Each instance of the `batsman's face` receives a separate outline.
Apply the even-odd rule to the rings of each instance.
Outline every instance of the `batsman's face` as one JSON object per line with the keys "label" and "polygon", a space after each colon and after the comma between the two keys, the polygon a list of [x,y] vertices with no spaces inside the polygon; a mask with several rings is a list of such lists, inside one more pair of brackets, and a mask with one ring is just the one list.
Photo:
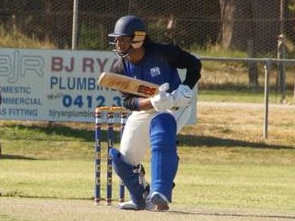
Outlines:
{"label": "batsman's face", "polygon": [[132,41],[131,37],[127,36],[119,36],[121,37],[116,37],[114,40],[116,51],[119,53],[127,53],[131,46],[131,39]]}

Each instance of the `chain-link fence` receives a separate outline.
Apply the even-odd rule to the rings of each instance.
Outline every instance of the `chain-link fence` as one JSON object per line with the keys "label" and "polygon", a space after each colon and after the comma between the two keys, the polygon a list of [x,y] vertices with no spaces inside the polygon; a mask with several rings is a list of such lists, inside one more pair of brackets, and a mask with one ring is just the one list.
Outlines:
{"label": "chain-link fence", "polygon": [[0,23],[8,31],[17,30],[29,37],[44,41],[54,42],[57,48],[71,47],[72,42],[73,14],[75,4],[77,8],[77,49],[107,49],[106,35],[112,31],[115,21],[120,17],[127,14],[134,14],[143,18],[148,25],[149,33],[154,40],[165,42],[174,42],[186,48],[198,47],[205,48],[211,45],[218,44],[225,48],[251,52],[252,56],[262,54],[276,54],[277,39],[279,35],[284,33],[290,44],[290,50],[295,40],[294,36],[295,12],[292,8],[292,0],[229,0],[186,0],[181,2],[174,0],[149,1],[135,0],[118,1],[114,0],[66,0],[62,1],[54,0],[1,0],[0,5]]}
{"label": "chain-link fence", "polygon": [[[194,53],[199,53],[200,56],[241,57],[259,58],[263,57],[278,58],[294,58],[295,28],[295,0],[185,0],[181,1],[171,0],[151,1],[135,0],[127,0],[123,1],[109,0],[0,0],[0,32],[13,34],[18,33],[31,39],[46,43],[52,47],[63,49],[73,48],[87,50],[109,50],[107,38],[107,34],[112,32],[115,23],[118,18],[127,14],[133,14],[141,17],[147,23],[149,36],[154,40],[160,42],[172,42]],[[235,65],[225,63],[221,64],[223,75],[215,71],[211,73],[209,67],[204,66],[203,79],[199,86],[210,89],[213,85],[218,86],[220,82],[225,82],[233,88],[240,85],[242,89],[249,88],[259,88],[261,73],[265,73],[262,66],[254,62],[245,64]],[[280,69],[287,72],[285,79],[287,89],[292,90],[294,82],[294,67]],[[273,71],[277,73],[273,75],[274,87],[278,90],[280,76],[276,66]],[[0,41],[0,46],[5,47],[6,45]],[[15,38],[16,43],[20,38]]]}

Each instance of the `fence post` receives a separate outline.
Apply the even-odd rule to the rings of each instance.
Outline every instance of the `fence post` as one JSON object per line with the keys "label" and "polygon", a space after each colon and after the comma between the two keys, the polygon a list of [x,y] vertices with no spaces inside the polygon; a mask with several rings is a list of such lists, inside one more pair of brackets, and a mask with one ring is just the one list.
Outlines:
{"label": "fence post", "polygon": [[263,138],[267,138],[268,134],[268,115],[269,97],[269,74],[271,63],[271,62],[269,59],[265,61],[264,70],[265,68],[265,77],[264,94],[264,123],[263,134]]}
{"label": "fence post", "polygon": [[74,0],[73,3],[73,12],[72,29],[72,43],[71,48],[72,50],[76,49],[77,42],[78,22],[78,6],[79,2],[78,0]]}
{"label": "fence post", "polygon": [[[281,96],[280,103],[284,103],[285,101],[286,95],[286,91],[285,74],[285,63],[281,62],[278,62],[278,85],[280,92]],[[284,35],[282,34],[280,34],[278,38],[277,53],[277,59],[284,59],[285,57],[285,52]]]}

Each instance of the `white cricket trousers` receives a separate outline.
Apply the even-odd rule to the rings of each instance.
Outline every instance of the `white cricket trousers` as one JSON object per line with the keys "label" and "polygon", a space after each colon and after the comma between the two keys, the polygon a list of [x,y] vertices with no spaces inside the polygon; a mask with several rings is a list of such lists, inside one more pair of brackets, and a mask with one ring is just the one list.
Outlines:
{"label": "white cricket trousers", "polygon": [[[147,151],[150,146],[150,135],[149,133],[150,129],[150,125],[151,119],[158,113],[153,110],[147,111],[133,111],[127,119],[123,134],[121,139],[120,146],[120,151],[122,155],[125,162],[130,164],[136,166],[142,162]],[[189,119],[191,114],[192,109],[191,105],[186,107],[180,108],[178,110],[168,111],[167,112],[172,114],[176,120],[177,126],[177,133],[179,133],[181,129],[185,126]]]}

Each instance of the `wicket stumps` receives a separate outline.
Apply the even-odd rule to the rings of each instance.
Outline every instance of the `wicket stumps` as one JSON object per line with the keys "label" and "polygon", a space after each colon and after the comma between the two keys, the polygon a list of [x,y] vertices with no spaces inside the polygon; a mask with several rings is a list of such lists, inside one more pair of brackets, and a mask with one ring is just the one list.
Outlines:
{"label": "wicket stumps", "polygon": [[[112,200],[112,160],[109,156],[109,150],[113,147],[114,139],[114,122],[115,118],[119,113],[120,123],[120,135],[121,137],[126,123],[127,116],[127,112],[124,108],[120,107],[109,107],[105,106],[103,107],[97,107],[95,110],[95,180],[94,197],[94,201],[96,205],[100,203],[101,199],[101,194],[100,190],[101,186],[101,157],[102,145],[101,147],[103,123],[107,123],[107,176],[106,180],[107,184],[106,193],[106,204],[111,206]],[[120,180],[119,193],[119,201],[124,203],[125,191],[124,184]],[[106,117],[106,121],[104,122],[104,117]]]}

